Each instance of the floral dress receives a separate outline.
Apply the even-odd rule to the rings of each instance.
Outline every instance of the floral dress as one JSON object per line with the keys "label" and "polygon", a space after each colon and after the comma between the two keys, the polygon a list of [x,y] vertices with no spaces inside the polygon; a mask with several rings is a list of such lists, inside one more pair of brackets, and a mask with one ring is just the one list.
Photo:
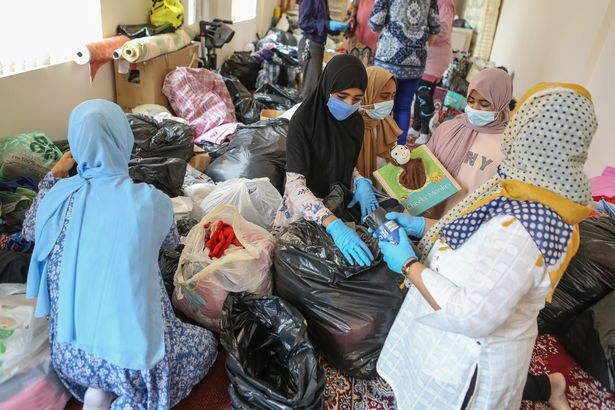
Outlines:
{"label": "floral dress", "polygon": [[[317,198],[310,190],[307,186],[306,176],[297,173],[287,172],[286,177],[285,191],[280,208],[277,211],[272,230],[274,235],[278,235],[286,227],[292,223],[302,218],[315,222],[321,225],[325,219],[333,214],[323,203],[321,199]],[[364,178],[355,167],[353,171],[352,184],[354,187],[358,179]]]}
{"label": "floral dress", "polygon": [[[60,271],[66,230],[71,214],[73,204],[71,199],[62,230],[51,253],[47,267],[50,305],[49,321],[51,356],[55,371],[69,391],[82,402],[88,387],[111,391],[118,396],[112,404],[112,409],[167,409],[174,406],[189,394],[193,386],[203,379],[216,358],[217,352],[217,341],[212,333],[205,329],[184,323],[177,319],[160,277],[160,296],[162,307],[166,351],[163,359],[155,366],[146,372],[120,368],[69,343],[60,343],[56,341]],[[34,240],[36,212],[41,200],[58,180],[50,173],[39,183],[39,192],[26,216],[22,233],[25,239]],[[162,248],[175,248],[179,243],[179,236],[174,224],[169,234],[162,244]]]}

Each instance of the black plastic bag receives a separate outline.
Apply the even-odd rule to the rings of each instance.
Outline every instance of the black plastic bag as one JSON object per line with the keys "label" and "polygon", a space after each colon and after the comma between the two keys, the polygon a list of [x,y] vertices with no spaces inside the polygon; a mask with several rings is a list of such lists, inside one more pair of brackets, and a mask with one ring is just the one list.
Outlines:
{"label": "black plastic bag", "polygon": [[232,96],[232,101],[235,107],[235,112],[237,121],[246,124],[251,124],[260,120],[260,113],[264,107],[262,103],[256,101],[252,95],[242,83],[235,77],[224,78],[224,80],[230,95]]}
{"label": "black plastic bag", "polygon": [[562,329],[560,340],[567,352],[587,371],[612,392],[615,393],[615,292],[612,292],[594,306],[569,321]]}
{"label": "black plastic bag", "polygon": [[187,166],[187,162],[181,159],[175,158],[162,158],[157,157],[153,158],[142,158],[132,159],[129,163],[129,176],[136,182],[143,182],[151,184],[171,197],[180,196],[182,193],[181,188],[183,184]]}
{"label": "black plastic bag", "polygon": [[131,39],[146,37],[152,36],[165,33],[171,33],[175,32],[175,29],[171,23],[169,23],[162,26],[156,27],[150,24],[138,24],[118,25],[116,30],[118,35],[125,35]]}
{"label": "black plastic bag", "polygon": [[260,68],[260,64],[254,62],[250,57],[250,52],[245,52],[237,51],[226,60],[222,65],[218,73],[224,77],[234,76],[249,90],[254,90],[255,88],[258,72]]}
{"label": "black plastic bag", "polygon": [[222,314],[222,330],[220,340],[228,354],[226,367],[230,380],[229,390],[233,409],[273,409],[277,410],[306,409],[323,409],[324,373],[319,365],[313,348],[307,337],[305,320],[295,308],[280,298],[256,296],[246,293],[229,294],[225,301]]}
{"label": "black plastic bag", "polygon": [[185,245],[179,245],[175,250],[167,249],[161,249],[159,253],[159,266],[165,289],[171,300],[174,289],[174,284],[173,279],[178,266],[180,255]]}
{"label": "black plastic bag", "polygon": [[[330,193],[323,200],[324,206],[333,212],[336,217],[346,222],[352,222],[359,225],[363,224],[361,217],[361,212],[360,205],[357,204],[351,208],[347,208],[347,204],[351,202],[353,197],[353,193],[348,188],[341,184],[334,184],[330,186]],[[380,207],[384,208],[388,212],[398,212],[403,213],[405,209],[403,205],[397,200],[375,190],[375,194]]]}
{"label": "black plastic bag", "polygon": [[31,254],[11,251],[0,251],[0,283],[26,283],[27,276],[31,257]]}
{"label": "black plastic bag", "polygon": [[176,222],[177,229],[180,236],[180,237],[184,237],[187,236],[190,231],[198,222],[196,219],[190,218],[184,218]]}
{"label": "black plastic bag", "polygon": [[217,144],[207,141],[203,140],[197,144],[203,150],[208,153],[212,160],[219,157],[224,154],[227,150],[229,145],[229,141],[226,141],[221,144]]}
{"label": "black plastic bag", "polygon": [[244,127],[235,132],[227,150],[224,154],[211,163],[205,171],[205,174],[212,178],[215,182],[220,182],[235,178],[246,178],[251,179],[265,177],[269,178],[270,182],[280,193],[284,192],[286,157],[286,139],[288,128],[287,123],[283,125],[273,125],[262,127]]}
{"label": "black plastic bag", "polygon": [[404,294],[400,288],[404,276],[388,270],[378,249],[377,242],[363,226],[356,226],[357,233],[370,248],[375,259],[370,267],[350,266],[325,229],[313,222],[301,220],[292,224],[280,234],[274,262],[274,275],[275,293],[295,306],[307,320],[310,339],[318,351],[324,355],[328,362],[351,376],[361,378],[372,378],[376,376],[376,364],[384,342],[403,301]]}
{"label": "black plastic bag", "polygon": [[580,246],[577,253],[571,261],[555,290],[552,301],[541,310],[538,317],[538,328],[540,333],[559,333],[561,327],[574,316],[591,307],[615,288],[615,220],[605,217],[590,217],[580,223]]}
{"label": "black plastic bag", "polygon": [[286,111],[301,101],[301,99],[297,90],[292,88],[287,88],[274,85],[268,83],[261,86],[255,93],[253,98],[263,104],[265,108]]}
{"label": "black plastic bag", "polygon": [[189,125],[169,119],[158,121],[152,117],[141,114],[128,114],[126,115],[134,135],[134,144],[132,152],[132,158],[149,158],[153,157],[178,158],[189,161],[194,154],[194,140],[193,133]]}

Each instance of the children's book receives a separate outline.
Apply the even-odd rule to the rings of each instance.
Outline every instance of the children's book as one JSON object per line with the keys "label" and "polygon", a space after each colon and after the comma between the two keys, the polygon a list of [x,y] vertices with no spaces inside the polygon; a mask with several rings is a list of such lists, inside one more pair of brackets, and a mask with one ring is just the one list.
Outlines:
{"label": "children's book", "polygon": [[412,190],[402,185],[402,175],[406,169],[402,166],[397,166],[390,163],[375,171],[373,175],[378,181],[389,196],[396,198],[407,210],[412,215],[419,215],[447,199],[462,189],[460,186],[429,149],[424,144],[411,151],[410,158],[421,158],[423,162],[426,180],[424,185],[417,189]]}

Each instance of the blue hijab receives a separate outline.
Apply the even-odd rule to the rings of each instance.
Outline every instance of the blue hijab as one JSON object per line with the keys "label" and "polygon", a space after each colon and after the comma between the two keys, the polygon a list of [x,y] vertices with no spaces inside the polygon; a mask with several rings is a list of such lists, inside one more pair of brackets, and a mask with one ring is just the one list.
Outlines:
{"label": "blue hijab", "polygon": [[35,246],[28,274],[27,297],[37,297],[36,316],[48,315],[50,306],[47,278],[47,263],[64,225],[70,200],[74,200],[63,246],[57,312],[57,341],[68,343],[122,368],[137,370],[149,370],[163,358],[165,351],[159,276],[157,258],[160,247],[172,224],[173,215],[170,198],[148,184],[134,184],[128,174],[128,163],[135,139],[125,115],[116,104],[103,100],[91,100],[78,105],[71,114],[69,120],[68,141],[77,164],[78,175],[59,181],[43,198],[37,211],[35,229]]}

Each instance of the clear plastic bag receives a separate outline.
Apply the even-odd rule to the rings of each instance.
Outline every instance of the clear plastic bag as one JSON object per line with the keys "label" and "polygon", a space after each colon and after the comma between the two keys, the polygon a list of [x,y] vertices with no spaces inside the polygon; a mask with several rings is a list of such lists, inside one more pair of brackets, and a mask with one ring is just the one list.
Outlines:
{"label": "clear plastic bag", "polygon": [[16,375],[27,372],[49,358],[48,323],[44,318],[34,318],[35,301],[26,299],[25,294],[25,284],[0,284],[0,385]]}
{"label": "clear plastic bag", "polygon": [[231,179],[218,184],[215,190],[213,191],[201,202],[200,208],[206,215],[219,205],[226,204],[232,205],[236,207],[243,218],[250,222],[268,230],[270,230],[278,210],[281,204],[282,198],[280,194],[267,178],[247,179],[240,178],[236,179]]}
{"label": "clear plastic bag", "polygon": [[[242,218],[237,208],[229,205],[221,205],[210,212],[191,230],[187,237],[174,278],[175,290],[173,296],[173,303],[180,311],[211,330],[219,331],[223,304],[229,292],[247,292],[259,294],[270,294],[272,286],[270,270],[275,243],[273,236],[262,228]],[[204,225],[210,222],[216,223],[222,221],[232,226],[236,236],[243,247],[230,246],[221,258],[213,259],[208,256],[210,250],[204,249],[205,237]]]}

